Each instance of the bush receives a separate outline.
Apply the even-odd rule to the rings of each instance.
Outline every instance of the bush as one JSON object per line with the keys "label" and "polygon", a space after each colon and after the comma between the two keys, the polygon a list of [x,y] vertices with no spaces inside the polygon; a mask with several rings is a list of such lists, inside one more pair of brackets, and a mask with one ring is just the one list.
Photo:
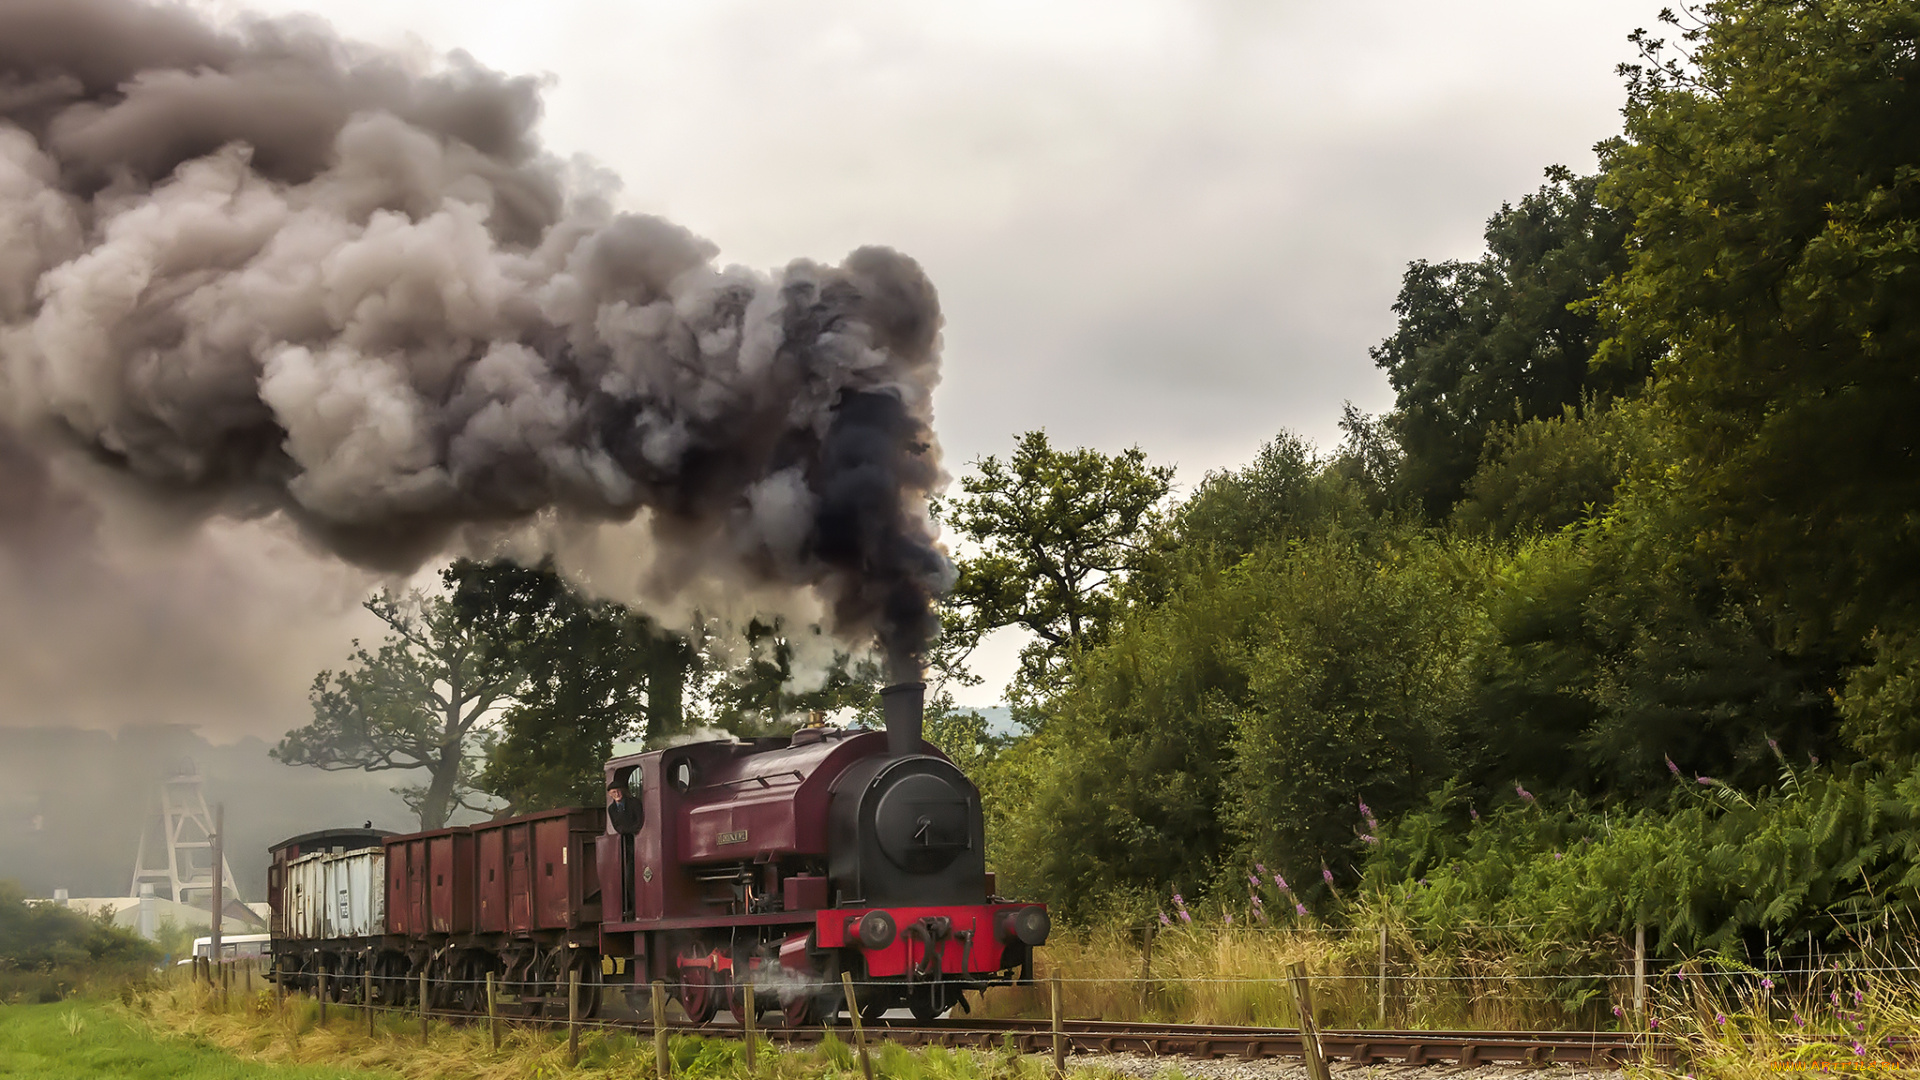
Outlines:
{"label": "bush", "polygon": [[106,912],[95,918],[45,901],[30,901],[18,884],[0,880],[0,1001],[53,1001],[103,985],[115,983],[147,973],[161,959],[158,948],[134,932],[114,926]]}

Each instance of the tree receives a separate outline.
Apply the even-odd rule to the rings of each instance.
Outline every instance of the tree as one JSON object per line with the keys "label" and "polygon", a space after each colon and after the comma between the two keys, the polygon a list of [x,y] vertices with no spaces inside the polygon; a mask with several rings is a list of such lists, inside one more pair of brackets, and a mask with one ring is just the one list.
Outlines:
{"label": "tree", "polygon": [[1030,689],[1050,686],[1064,657],[1104,636],[1118,604],[1112,588],[1127,572],[1154,512],[1170,490],[1173,469],[1150,465],[1138,447],[1110,456],[1091,449],[1055,450],[1042,430],[1024,434],[1006,463],[990,455],[975,463],[975,473],[961,480],[964,494],[943,508],[943,515],[958,533],[978,546],[979,554],[959,561],[959,576],[947,603],[965,614],[952,628],[955,633],[976,635],[1004,626],[1020,626],[1035,637],[1022,654],[1019,681]]}
{"label": "tree", "polygon": [[783,623],[753,620],[745,630],[746,657],[721,675],[707,691],[715,723],[731,731],[769,730],[779,721],[816,710],[833,711],[850,707],[878,719],[878,690],[885,676],[879,662],[872,658],[858,658],[823,645],[819,627],[808,627],[797,632],[814,638],[812,653],[832,652],[832,658],[817,678],[807,678],[808,690],[796,687],[796,634]]}
{"label": "tree", "polygon": [[1623,260],[1621,221],[1595,198],[1596,177],[1578,177],[1558,165],[1547,170],[1548,183],[1515,206],[1504,205],[1485,227],[1487,253],[1478,261],[1415,262],[1409,265],[1393,309],[1399,319],[1395,333],[1370,352],[1376,364],[1386,370],[1398,397],[1389,421],[1405,454],[1398,483],[1435,521],[1445,517],[1475,469],[1489,431],[1497,424],[1559,415],[1565,406],[1580,406],[1585,395],[1617,392],[1642,376],[1630,367],[1590,369],[1600,335],[1596,316],[1584,304]]}
{"label": "tree", "polygon": [[565,583],[548,562],[531,568],[504,561],[483,564],[461,559],[448,570],[453,602],[464,620],[496,629],[485,641],[501,663],[521,673],[522,679],[503,711],[475,787],[505,801],[511,814],[566,805],[597,804],[602,798],[602,768],[616,741],[642,736],[657,744],[684,730],[684,685],[696,658],[687,639],[618,604],[586,599]]}
{"label": "tree", "polygon": [[309,725],[290,732],[270,754],[284,764],[312,766],[325,770],[424,771],[426,782],[397,788],[425,830],[443,827],[456,807],[469,806],[488,736],[499,722],[499,711],[526,685],[525,671],[499,611],[460,596],[463,578],[451,568],[442,575],[453,595],[437,596],[383,590],[363,605],[392,631],[374,652],[355,642],[350,668],[317,674],[310,695],[315,717]]}
{"label": "tree", "polygon": [[1803,648],[1830,636],[1836,648],[1857,650],[1868,632],[1903,630],[1920,618],[1920,444],[1913,419],[1920,409],[1920,151],[1920,10],[1901,0],[1728,0],[1702,8],[1703,23],[1683,30],[1683,57],[1667,60],[1662,41],[1637,35],[1652,64],[1631,67],[1625,138],[1603,148],[1606,201],[1631,224],[1628,265],[1602,296],[1613,334],[1604,354],[1656,365],[1660,399],[1678,422],[1689,476],[1709,508],[1698,539],[1724,554],[1731,574],[1764,592]]}

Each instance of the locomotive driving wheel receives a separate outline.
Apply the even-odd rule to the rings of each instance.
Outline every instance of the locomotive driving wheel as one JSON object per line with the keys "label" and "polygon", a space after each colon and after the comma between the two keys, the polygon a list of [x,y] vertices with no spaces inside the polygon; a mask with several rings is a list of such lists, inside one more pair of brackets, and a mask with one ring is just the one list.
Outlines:
{"label": "locomotive driving wheel", "polygon": [[802,991],[797,993],[782,1006],[788,1028],[798,1028],[819,1024],[819,1010],[817,1006],[817,994],[811,991]]}
{"label": "locomotive driving wheel", "polygon": [[[591,948],[575,948],[567,950],[566,972],[579,972],[580,990],[578,995],[581,1018],[592,1018],[598,1014],[602,996],[603,973],[599,953]],[[566,993],[567,983],[563,978],[561,993]]]}
{"label": "locomotive driving wheel", "polygon": [[675,990],[676,997],[691,1022],[696,1026],[705,1025],[711,1021],[718,1009],[722,988],[716,985],[712,969],[707,966],[682,966],[679,971],[680,981]]}

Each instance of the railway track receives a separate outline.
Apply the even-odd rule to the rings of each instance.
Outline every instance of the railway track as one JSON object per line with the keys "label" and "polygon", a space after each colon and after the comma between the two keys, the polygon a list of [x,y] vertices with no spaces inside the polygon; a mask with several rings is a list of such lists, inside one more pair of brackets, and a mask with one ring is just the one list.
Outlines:
{"label": "railway track", "polygon": [[[1466,1067],[1499,1063],[1532,1067],[1557,1064],[1613,1067],[1636,1062],[1673,1063],[1675,1047],[1665,1040],[1632,1033],[1429,1030],[1341,1030],[1320,1032],[1321,1049],[1326,1058],[1356,1064],[1456,1064]],[[1063,1021],[1062,1032],[1069,1054],[1131,1053],[1206,1059],[1231,1058],[1246,1060],[1304,1057],[1298,1029],[1213,1025],[1123,1022],[1081,1019]],[[1053,1030],[1048,1020],[963,1018],[928,1021],[883,1019],[865,1025],[870,1037],[914,1047],[994,1049],[1010,1045],[1021,1052],[1043,1053],[1052,1049]],[[755,1026],[758,1037],[784,1045],[818,1043],[831,1031],[840,1039],[852,1038],[850,1028]],[[672,1033],[718,1037],[741,1037],[744,1029],[730,1022],[702,1025],[668,1024]],[[599,1019],[592,1025],[651,1036],[653,1025],[639,1020]],[[470,1021],[473,1013],[433,1013]],[[565,1020],[533,1021],[563,1027]]]}
{"label": "railway track", "polygon": [[[1665,1043],[1628,1033],[1457,1031],[1362,1031],[1321,1031],[1320,1042],[1324,1056],[1356,1064],[1423,1064],[1451,1062],[1464,1066],[1504,1063],[1533,1066],[1552,1064],[1615,1065],[1644,1060],[1671,1062],[1673,1049]],[[1298,1029],[1069,1020],[1062,1027],[1070,1053],[1140,1053],[1155,1056],[1257,1059],[1304,1056]],[[909,1046],[926,1045],[990,1047],[1011,1043],[1022,1051],[1039,1052],[1051,1049],[1052,1029],[1047,1021],[963,1019],[942,1022],[882,1021],[868,1027],[877,1036]],[[808,1042],[820,1039],[822,1028],[768,1028],[763,1034],[772,1041]]]}

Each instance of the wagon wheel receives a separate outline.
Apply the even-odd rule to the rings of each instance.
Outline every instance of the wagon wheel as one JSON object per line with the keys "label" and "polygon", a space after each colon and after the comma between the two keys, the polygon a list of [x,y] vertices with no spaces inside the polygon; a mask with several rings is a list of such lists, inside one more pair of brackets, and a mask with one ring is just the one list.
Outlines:
{"label": "wagon wheel", "polygon": [[556,949],[546,953],[537,964],[536,992],[548,998],[541,1009],[540,1014],[552,1019],[566,1019],[568,1011],[566,969],[568,958],[566,950]]}
{"label": "wagon wheel", "polygon": [[540,1014],[540,1004],[527,999],[544,992],[537,982],[541,956],[536,952],[515,954],[508,963],[503,979],[503,992],[516,996],[517,1002],[506,1006],[510,1014],[525,1017],[534,1017]]}
{"label": "wagon wheel", "polygon": [[408,990],[407,963],[404,957],[394,953],[382,953],[375,962],[374,969],[375,992],[379,1004],[388,1007],[404,1004]]}
{"label": "wagon wheel", "polygon": [[468,953],[452,967],[453,984],[448,988],[452,1006],[461,1011],[472,1013],[484,1010],[486,1002],[485,993],[485,978],[490,967],[485,956],[478,953]]}
{"label": "wagon wheel", "polygon": [[346,984],[348,980],[342,978],[344,971],[339,957],[333,954],[323,954],[317,970],[326,974],[327,978],[326,996],[328,1000],[336,1003],[346,1001],[351,989]]}

